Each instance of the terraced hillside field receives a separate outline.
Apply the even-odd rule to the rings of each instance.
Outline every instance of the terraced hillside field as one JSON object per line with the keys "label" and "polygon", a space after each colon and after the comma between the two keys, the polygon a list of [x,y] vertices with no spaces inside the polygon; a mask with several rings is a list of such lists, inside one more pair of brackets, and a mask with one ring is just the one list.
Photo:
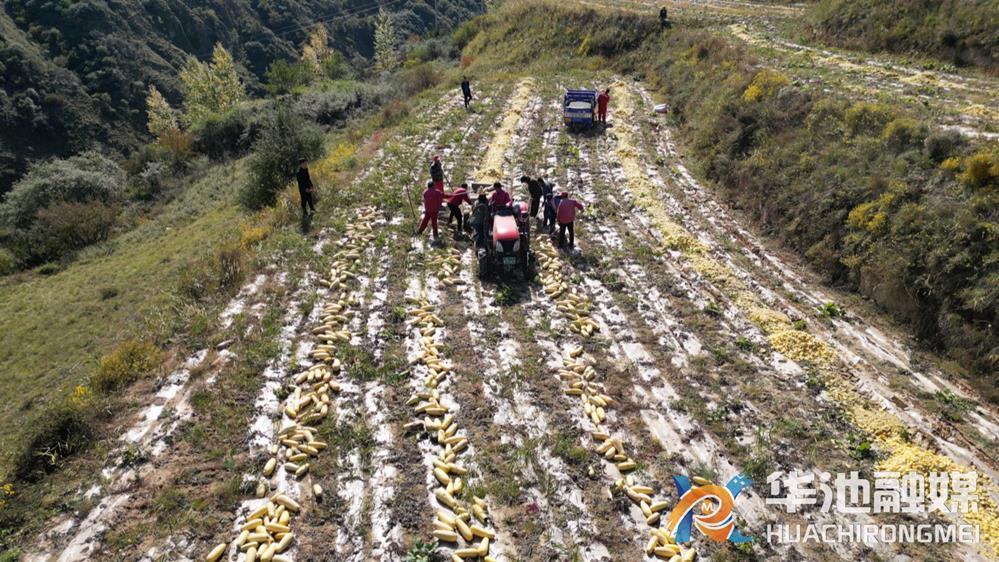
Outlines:
{"label": "terraced hillside field", "polygon": [[[494,560],[813,560],[992,559],[999,548],[999,512],[995,503],[997,415],[968,389],[911,360],[905,342],[876,319],[853,313],[826,319],[816,309],[841,297],[817,285],[796,262],[762,242],[692,176],[643,84],[611,75],[576,73],[484,84],[471,113],[451,93],[423,102],[393,136],[368,140],[377,148],[337,199],[344,205],[317,231],[312,251],[292,262],[277,261],[243,288],[220,318],[236,337],[261,329],[274,337],[263,373],[232,373],[236,345],[197,351],[159,382],[149,404],[123,424],[119,442],[95,483],[72,500],[87,507],[54,518],[33,543],[28,560],[273,560],[425,560],[432,550],[448,558]],[[980,473],[981,509],[954,520],[981,526],[979,545],[769,544],[764,540],[737,547],[703,539],[678,547],[665,534],[665,518],[678,499],[672,476],[723,484],[742,472],[757,480],[736,502],[737,526],[743,534],[762,536],[768,523],[898,523],[907,515],[787,512],[766,503],[766,474],[779,470],[936,472],[972,468]],[[532,282],[479,281],[471,241],[445,229],[441,248],[415,236],[411,207],[432,154],[441,154],[449,180],[503,180],[520,199],[527,193],[515,177],[543,174],[584,203],[574,249],[561,251],[536,229],[532,242],[539,257],[539,276]],[[613,84],[610,125],[589,134],[570,134],[561,124],[561,93],[578,84]],[[926,407],[925,394],[947,393],[969,405],[960,423]],[[234,463],[244,476],[220,483],[214,476],[222,463]],[[225,433],[199,433],[197,428],[214,427],[224,408],[229,408]]]}

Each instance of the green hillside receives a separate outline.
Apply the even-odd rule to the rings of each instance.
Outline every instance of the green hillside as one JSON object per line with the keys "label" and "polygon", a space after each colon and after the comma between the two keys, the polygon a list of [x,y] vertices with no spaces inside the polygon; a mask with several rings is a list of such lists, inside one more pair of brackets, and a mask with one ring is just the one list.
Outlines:
{"label": "green hillside", "polygon": [[[149,85],[155,85],[174,104],[181,98],[177,72],[189,56],[207,60],[217,42],[230,49],[251,89],[259,93],[261,80],[273,61],[298,59],[301,45],[316,22],[326,23],[335,46],[362,73],[367,72],[372,51],[373,23],[379,5],[364,1],[289,0],[255,3],[228,0],[163,2],[85,0],[80,2],[6,0],[0,13],[0,194],[5,193],[32,161],[99,147],[125,155],[146,139],[145,98]],[[430,36],[453,27],[483,9],[480,0],[440,0],[432,3],[410,0],[385,4],[395,17],[400,38]]]}

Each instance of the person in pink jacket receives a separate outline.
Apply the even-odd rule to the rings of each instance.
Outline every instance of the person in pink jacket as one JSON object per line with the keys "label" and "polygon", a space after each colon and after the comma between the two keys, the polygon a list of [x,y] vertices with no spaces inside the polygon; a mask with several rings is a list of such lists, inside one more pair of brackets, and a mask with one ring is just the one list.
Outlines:
{"label": "person in pink jacket", "polygon": [[449,227],[452,223],[453,219],[457,218],[457,227],[459,233],[463,231],[463,215],[461,211],[461,203],[473,204],[468,194],[468,187],[467,183],[463,183],[460,187],[450,194],[444,195],[447,199],[447,205],[450,212],[447,223]]}
{"label": "person in pink jacket", "polygon": [[560,198],[556,212],[556,217],[559,227],[559,247],[564,248],[566,231],[569,233],[569,246],[574,248],[574,223],[577,209],[582,212],[585,207],[577,201],[568,197],[568,192],[564,191],[560,193]]}
{"label": "person in pink jacket", "polygon": [[508,192],[503,187],[501,183],[495,182],[493,185],[493,191],[490,197],[490,201],[492,208],[494,211],[498,208],[507,206],[512,204],[512,199]]}
{"label": "person in pink jacket", "polygon": [[428,222],[432,225],[432,229],[434,240],[439,240],[438,227],[438,214],[441,206],[444,200],[444,193],[436,188],[435,183],[432,181],[427,184],[427,189],[423,192],[424,212],[423,218],[418,229],[417,234],[422,234],[427,226]]}

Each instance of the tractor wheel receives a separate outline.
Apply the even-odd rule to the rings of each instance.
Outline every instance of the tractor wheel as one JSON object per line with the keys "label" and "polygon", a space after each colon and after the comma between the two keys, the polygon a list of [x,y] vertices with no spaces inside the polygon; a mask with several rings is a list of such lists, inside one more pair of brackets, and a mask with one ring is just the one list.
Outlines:
{"label": "tractor wheel", "polygon": [[478,258],[478,275],[479,279],[487,279],[490,273],[490,262],[488,254],[482,253]]}
{"label": "tractor wheel", "polygon": [[536,259],[534,253],[528,250],[522,257],[523,263],[522,268],[522,272],[525,282],[530,282],[536,277]]}

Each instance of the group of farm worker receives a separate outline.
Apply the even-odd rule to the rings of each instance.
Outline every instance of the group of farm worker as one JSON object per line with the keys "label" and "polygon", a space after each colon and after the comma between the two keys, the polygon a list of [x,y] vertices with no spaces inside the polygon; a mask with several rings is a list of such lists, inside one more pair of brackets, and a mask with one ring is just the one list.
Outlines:
{"label": "group of farm worker", "polygon": [[[467,182],[450,193],[445,192],[443,167],[439,156],[433,156],[430,168],[431,179],[423,193],[423,216],[416,234],[422,234],[430,224],[435,240],[439,240],[438,225],[438,214],[445,202],[450,213],[446,224],[450,227],[456,219],[458,233],[465,228],[461,205],[468,203],[472,207],[467,224],[475,233],[475,245],[483,248],[491,215],[496,209],[512,205],[513,198],[500,182],[496,182],[487,190],[480,191],[473,202]],[[567,242],[570,247],[574,247],[574,224],[576,212],[584,209],[583,203],[569,197],[568,191],[555,192],[554,185],[543,177],[532,178],[525,175],[519,179],[526,186],[530,199],[528,215],[536,219],[542,211],[542,229],[549,234],[554,234],[557,224],[559,235],[559,247],[564,247]]]}

